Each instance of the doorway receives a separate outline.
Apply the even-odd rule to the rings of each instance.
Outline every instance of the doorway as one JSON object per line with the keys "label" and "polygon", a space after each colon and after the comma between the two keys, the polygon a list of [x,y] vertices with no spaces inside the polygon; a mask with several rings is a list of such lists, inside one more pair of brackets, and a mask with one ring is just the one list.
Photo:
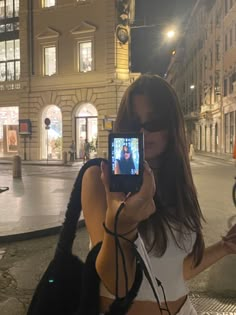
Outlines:
{"label": "doorway", "polygon": [[86,138],[90,145],[90,155],[96,155],[97,148],[98,124],[97,111],[95,107],[91,104],[90,103],[86,103],[79,108],[76,113],[75,122],[75,132],[76,154],[76,158],[81,160],[84,156],[84,145]]}
{"label": "doorway", "polygon": [[[42,114],[41,129],[42,130],[41,135],[41,157],[42,159],[53,160],[61,160],[62,158],[62,116],[61,111],[59,107],[55,105],[48,105],[44,110]],[[49,128],[45,128],[45,118],[49,118],[50,120],[50,124]]]}

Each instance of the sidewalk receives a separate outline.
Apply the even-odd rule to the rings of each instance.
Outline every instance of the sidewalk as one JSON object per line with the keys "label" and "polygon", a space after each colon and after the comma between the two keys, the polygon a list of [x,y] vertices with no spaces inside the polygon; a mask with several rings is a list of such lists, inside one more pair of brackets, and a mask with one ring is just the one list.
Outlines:
{"label": "sidewalk", "polygon": [[205,156],[218,159],[225,160],[233,161],[234,160],[232,156],[232,154],[215,153],[209,152],[199,151],[195,151],[195,154],[201,156]]}
{"label": "sidewalk", "polygon": [[[70,168],[57,166],[48,168],[36,166],[32,172],[32,167],[24,165],[23,168],[28,168],[28,174],[23,172],[22,179],[13,179],[10,167],[0,165],[0,170],[1,174],[0,181],[0,186],[8,186],[9,190],[0,194],[0,243],[25,239],[56,233],[60,230],[62,224],[72,188],[81,165],[81,163]],[[79,224],[83,224],[83,216],[81,215]],[[41,166],[46,164],[40,164]]]}

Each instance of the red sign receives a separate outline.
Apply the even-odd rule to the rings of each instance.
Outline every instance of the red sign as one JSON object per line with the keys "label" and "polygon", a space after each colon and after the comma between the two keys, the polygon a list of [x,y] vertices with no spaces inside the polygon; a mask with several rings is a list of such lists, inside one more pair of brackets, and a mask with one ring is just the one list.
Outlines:
{"label": "red sign", "polygon": [[29,119],[25,119],[23,120],[19,120],[19,134],[22,135],[30,135],[32,133],[31,126],[31,121]]}

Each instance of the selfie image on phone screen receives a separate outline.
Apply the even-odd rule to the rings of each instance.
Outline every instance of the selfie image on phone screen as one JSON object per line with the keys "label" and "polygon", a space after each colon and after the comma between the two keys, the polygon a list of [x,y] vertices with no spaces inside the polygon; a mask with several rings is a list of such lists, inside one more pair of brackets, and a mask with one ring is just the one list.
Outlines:
{"label": "selfie image on phone screen", "polygon": [[109,151],[110,173],[111,176],[110,181],[110,191],[124,191],[135,192],[139,190],[141,186],[142,182],[143,162],[143,135],[139,133],[140,134],[109,134]]}
{"label": "selfie image on phone screen", "polygon": [[138,175],[139,173],[139,142],[138,138],[115,138],[113,144],[112,170],[114,175]]}

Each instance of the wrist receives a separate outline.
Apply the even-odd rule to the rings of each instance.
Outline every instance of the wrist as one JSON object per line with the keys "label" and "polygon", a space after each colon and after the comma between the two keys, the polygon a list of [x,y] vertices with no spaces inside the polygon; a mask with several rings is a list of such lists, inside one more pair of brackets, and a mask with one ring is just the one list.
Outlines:
{"label": "wrist", "polygon": [[[118,216],[117,227],[117,234],[118,234],[125,237],[127,239],[131,241],[134,241],[137,237],[138,231],[137,227],[137,223],[125,222],[120,222],[120,218]],[[104,224],[105,224],[106,228],[112,232],[113,234],[115,231],[115,219],[114,217],[106,216]]]}

